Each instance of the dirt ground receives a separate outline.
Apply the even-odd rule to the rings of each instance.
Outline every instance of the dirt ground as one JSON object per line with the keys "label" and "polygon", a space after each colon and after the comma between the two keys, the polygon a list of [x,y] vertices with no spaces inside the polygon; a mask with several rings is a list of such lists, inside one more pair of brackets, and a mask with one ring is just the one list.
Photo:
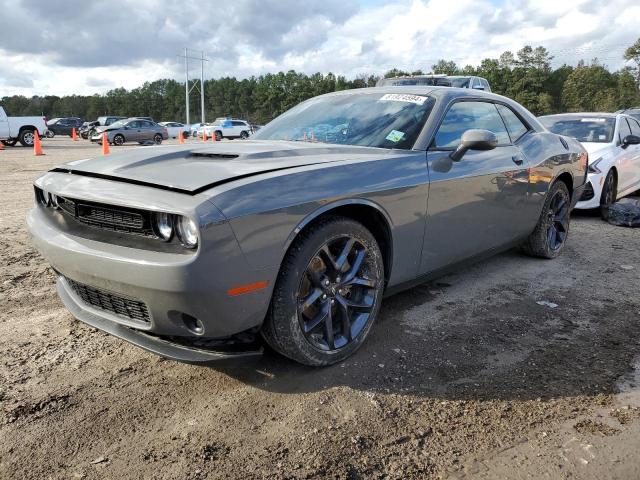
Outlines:
{"label": "dirt ground", "polygon": [[[205,478],[457,478],[461,479],[526,478],[640,479],[640,230],[611,226],[590,214],[573,215],[569,244],[560,259],[549,261],[528,258],[513,251],[385,300],[379,320],[364,347],[346,363],[323,369],[306,368],[271,354],[235,363],[195,366],[164,360],[74,320],[55,295],[53,272],[30,244],[24,219],[33,202],[32,180],[53,165],[99,154],[99,146],[57,138],[43,141],[46,156],[34,157],[30,149],[15,147],[0,152],[0,479],[136,478],[200,479]],[[537,304],[542,301],[553,302],[557,307]]]}

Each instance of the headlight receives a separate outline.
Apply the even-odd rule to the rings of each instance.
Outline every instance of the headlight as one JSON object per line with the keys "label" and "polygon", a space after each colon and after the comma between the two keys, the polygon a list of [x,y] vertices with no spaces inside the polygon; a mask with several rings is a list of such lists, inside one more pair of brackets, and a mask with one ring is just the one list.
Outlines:
{"label": "headlight", "polygon": [[592,162],[589,162],[588,167],[588,172],[591,173],[603,173],[597,167],[598,163],[602,161],[602,157],[599,158]]}
{"label": "headlight", "polygon": [[191,219],[187,217],[181,216],[177,221],[177,230],[178,236],[183,245],[188,248],[195,248],[198,243],[198,235],[197,226],[195,222]]}
{"label": "headlight", "polygon": [[154,216],[154,228],[156,233],[162,240],[166,241],[170,241],[173,235],[173,219],[171,215],[166,213],[155,213]]}

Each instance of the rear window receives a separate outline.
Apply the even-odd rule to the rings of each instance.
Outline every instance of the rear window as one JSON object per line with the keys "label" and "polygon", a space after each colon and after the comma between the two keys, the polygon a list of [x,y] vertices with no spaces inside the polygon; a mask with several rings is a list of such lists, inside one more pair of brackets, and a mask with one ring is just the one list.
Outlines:
{"label": "rear window", "polygon": [[615,119],[608,117],[540,117],[539,120],[547,129],[556,134],[572,137],[581,142],[594,143],[608,143],[612,142],[615,128]]}

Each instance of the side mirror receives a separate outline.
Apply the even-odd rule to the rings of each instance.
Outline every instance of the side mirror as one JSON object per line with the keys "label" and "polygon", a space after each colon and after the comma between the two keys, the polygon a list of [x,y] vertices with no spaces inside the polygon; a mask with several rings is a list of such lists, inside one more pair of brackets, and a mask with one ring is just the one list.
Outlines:
{"label": "side mirror", "polygon": [[456,150],[450,154],[450,158],[455,162],[459,162],[468,150],[493,150],[498,144],[497,136],[492,132],[488,130],[478,129],[470,129],[463,133],[460,144]]}
{"label": "side mirror", "polygon": [[625,148],[631,145],[636,145],[640,144],[640,136],[635,135],[631,134],[623,138],[622,143],[622,147]]}

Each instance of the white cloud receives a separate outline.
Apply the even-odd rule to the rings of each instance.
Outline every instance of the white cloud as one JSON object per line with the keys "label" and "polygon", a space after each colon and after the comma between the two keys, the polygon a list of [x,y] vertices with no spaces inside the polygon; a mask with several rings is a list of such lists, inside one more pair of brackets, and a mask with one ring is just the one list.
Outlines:
{"label": "white cloud", "polygon": [[193,2],[167,8],[157,0],[112,0],[110,9],[121,13],[104,16],[101,2],[61,3],[55,17],[47,17],[49,9],[39,9],[35,15],[26,15],[31,0],[17,4],[9,0],[0,0],[0,10],[5,12],[4,19],[0,18],[0,29],[11,34],[0,36],[0,96],[15,94],[91,94],[117,87],[134,88],[147,81],[168,77],[183,80],[183,68],[177,56],[185,46],[207,50],[210,60],[206,68],[206,77],[229,75],[242,77],[281,70],[295,69],[309,73],[319,71],[354,76],[363,73],[382,73],[392,67],[427,70],[440,58],[456,61],[460,65],[476,65],[485,57],[496,57],[505,50],[516,51],[524,45],[544,45],[556,58],[555,62],[575,64],[579,60],[597,57],[612,68],[623,67],[622,52],[640,36],[637,26],[640,9],[632,0],[611,0],[606,7],[594,0],[391,0],[358,5],[355,0],[328,0],[300,3],[293,0],[235,0],[232,9],[208,8]]}

